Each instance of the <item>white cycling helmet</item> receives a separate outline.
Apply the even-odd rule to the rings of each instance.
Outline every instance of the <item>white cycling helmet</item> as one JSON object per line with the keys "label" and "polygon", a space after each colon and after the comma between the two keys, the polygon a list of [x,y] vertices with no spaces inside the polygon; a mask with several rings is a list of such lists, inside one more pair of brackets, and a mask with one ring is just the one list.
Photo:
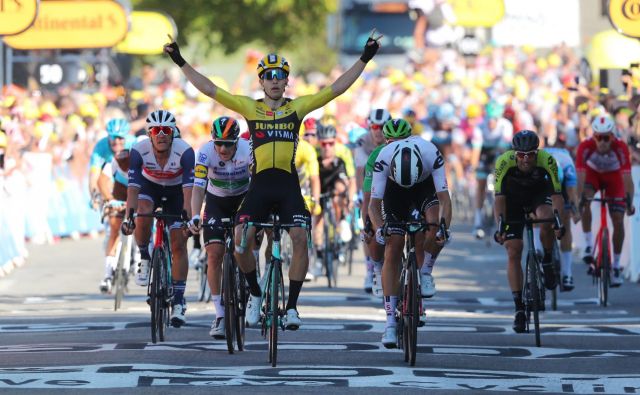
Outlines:
{"label": "white cycling helmet", "polygon": [[164,110],[156,110],[149,114],[146,120],[146,125],[147,131],[150,127],[157,126],[169,126],[175,128],[176,126],[176,120],[174,116],[171,112]]}
{"label": "white cycling helmet", "polygon": [[607,114],[605,114],[596,116],[592,122],[591,126],[594,134],[605,134],[614,132],[615,127],[615,123],[611,117]]}
{"label": "white cycling helmet", "polygon": [[387,121],[391,119],[391,115],[390,114],[387,110],[383,109],[372,109],[367,120],[369,125],[380,125],[380,126],[384,125]]}
{"label": "white cycling helmet", "polygon": [[400,187],[409,188],[416,184],[420,178],[423,171],[422,156],[417,145],[409,141],[403,140],[396,143],[390,166],[390,176]]}

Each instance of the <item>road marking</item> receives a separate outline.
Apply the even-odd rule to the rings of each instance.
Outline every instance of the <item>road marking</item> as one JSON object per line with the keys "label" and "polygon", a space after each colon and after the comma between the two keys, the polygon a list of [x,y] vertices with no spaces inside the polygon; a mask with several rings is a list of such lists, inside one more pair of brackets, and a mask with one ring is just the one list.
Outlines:
{"label": "road marking", "polygon": [[0,388],[25,389],[45,389],[64,388],[101,389],[170,386],[206,386],[210,387],[231,386],[263,386],[267,385],[317,387],[383,388],[397,389],[404,388],[452,390],[530,391],[550,393],[637,393],[640,388],[640,375],[634,374],[596,375],[556,373],[532,373],[513,371],[395,367],[313,366],[304,368],[283,364],[276,368],[264,366],[234,367],[203,367],[143,364],[36,367],[20,367],[0,369]]}

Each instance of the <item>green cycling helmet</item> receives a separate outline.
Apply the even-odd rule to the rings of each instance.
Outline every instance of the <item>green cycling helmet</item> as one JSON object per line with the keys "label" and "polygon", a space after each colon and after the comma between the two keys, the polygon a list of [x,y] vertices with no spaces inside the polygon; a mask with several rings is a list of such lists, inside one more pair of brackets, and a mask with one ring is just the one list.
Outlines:
{"label": "green cycling helmet", "polygon": [[383,134],[386,139],[402,139],[406,138],[410,136],[412,132],[412,128],[410,124],[405,120],[400,118],[396,118],[388,121],[384,124],[383,129]]}

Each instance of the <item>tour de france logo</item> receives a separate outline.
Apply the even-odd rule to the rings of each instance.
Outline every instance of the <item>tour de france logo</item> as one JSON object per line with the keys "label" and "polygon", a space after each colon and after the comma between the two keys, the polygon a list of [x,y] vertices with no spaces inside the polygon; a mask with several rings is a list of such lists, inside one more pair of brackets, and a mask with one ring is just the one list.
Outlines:
{"label": "tour de france logo", "polygon": [[631,37],[640,38],[640,11],[640,0],[609,0],[609,17],[612,25],[620,33]]}

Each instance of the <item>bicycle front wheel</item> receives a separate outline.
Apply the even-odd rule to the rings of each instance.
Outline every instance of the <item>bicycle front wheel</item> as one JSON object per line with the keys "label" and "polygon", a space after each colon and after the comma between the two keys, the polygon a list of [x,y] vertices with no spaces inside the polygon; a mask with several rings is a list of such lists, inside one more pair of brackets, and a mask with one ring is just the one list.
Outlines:
{"label": "bicycle front wheel", "polygon": [[280,286],[280,265],[275,260],[272,264],[271,276],[272,275],[271,281],[269,300],[269,309],[268,314],[270,317],[269,340],[269,361],[272,367],[276,367],[277,359],[277,343],[279,326],[279,307],[278,309]]}
{"label": "bicycle front wheel", "polygon": [[199,285],[198,300],[199,302],[205,301],[207,294],[208,286],[207,277],[207,273],[208,259],[206,253],[203,260],[199,260],[198,264],[199,266],[197,270],[198,274],[198,281]]}
{"label": "bicycle front wheel", "polygon": [[235,307],[236,311],[236,326],[235,324],[237,346],[239,351],[244,351],[245,322],[245,316],[247,299],[249,294],[245,278],[241,271],[236,269],[236,303]]}
{"label": "bicycle front wheel", "polygon": [[541,344],[540,334],[539,315],[540,303],[541,299],[540,294],[541,291],[540,286],[540,275],[538,263],[535,253],[528,253],[526,268],[527,273],[526,278],[527,278],[526,285],[528,289],[529,298],[528,299],[528,310],[533,315],[536,346],[540,348]]}
{"label": "bicycle front wheel", "polygon": [[560,277],[561,270],[560,253],[558,245],[558,242],[554,240],[552,248],[552,262],[554,267],[555,273],[556,282],[557,286],[551,291],[551,307],[553,311],[557,311],[557,307],[558,289],[562,286],[562,282]]}
{"label": "bicycle front wheel", "polygon": [[224,318],[225,328],[225,334],[228,351],[231,354],[235,353],[234,352],[236,318],[236,303],[235,266],[231,260],[231,257],[229,253],[225,253],[223,260],[223,283],[222,288],[225,314]]}
{"label": "bicycle front wheel", "polygon": [[610,286],[610,277],[611,265],[609,251],[609,239],[608,230],[604,228],[600,242],[600,252],[598,256],[598,267],[600,271],[599,284],[599,297],[600,305],[607,308],[608,302],[608,293]]}
{"label": "bicycle front wheel", "polygon": [[160,249],[154,249],[150,268],[151,272],[149,277],[151,282],[148,286],[149,303],[151,312],[151,334],[153,344],[157,343],[158,334],[162,325],[162,311],[161,306],[162,302],[161,271],[160,269],[161,265],[162,253]]}
{"label": "bicycle front wheel", "polygon": [[409,331],[409,362],[411,366],[414,366],[416,361],[417,347],[417,330],[419,322],[419,308],[421,301],[421,294],[418,288],[418,275],[415,255],[413,252],[409,257],[408,272],[409,270],[409,279],[408,286],[409,292],[407,300],[409,309],[409,316],[410,320]]}

